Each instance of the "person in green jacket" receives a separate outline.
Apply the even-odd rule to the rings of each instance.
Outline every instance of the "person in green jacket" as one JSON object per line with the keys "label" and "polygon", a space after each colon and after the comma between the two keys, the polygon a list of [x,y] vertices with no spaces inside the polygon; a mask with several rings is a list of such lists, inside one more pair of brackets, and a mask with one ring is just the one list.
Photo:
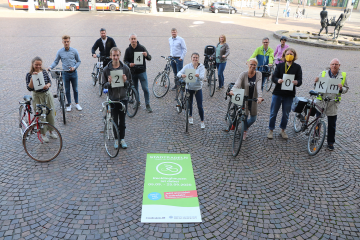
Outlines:
{"label": "person in green jacket", "polygon": [[[257,48],[256,49],[248,61],[252,58],[256,58],[258,62],[257,70],[261,72],[266,72],[270,70],[265,67],[261,67],[264,65],[269,65],[269,67],[271,67],[273,63],[274,59],[274,51],[273,49],[269,47],[269,39],[268,37],[264,37],[262,41],[263,45]],[[262,80],[262,87],[261,89],[263,90],[264,85],[266,77],[268,77],[264,74],[263,73]]]}

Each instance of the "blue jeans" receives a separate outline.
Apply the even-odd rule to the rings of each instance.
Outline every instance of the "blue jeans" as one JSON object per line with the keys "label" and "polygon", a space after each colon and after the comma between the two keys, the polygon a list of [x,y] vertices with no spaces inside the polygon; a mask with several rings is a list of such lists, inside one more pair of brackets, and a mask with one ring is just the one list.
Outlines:
{"label": "blue jeans", "polygon": [[176,79],[177,74],[183,67],[183,60],[181,61],[177,58],[174,60],[177,62],[173,62],[172,60],[171,64],[174,74],[174,79],[175,77],[174,82],[176,86],[175,78]]}
{"label": "blue jeans", "polygon": [[75,103],[79,103],[78,98],[78,77],[76,69],[74,72],[63,72],[63,79],[65,87],[66,95],[67,100],[68,104],[71,104],[71,98],[70,87],[70,83],[71,83],[73,90],[74,97],[75,101]]}
{"label": "blue jeans", "polygon": [[281,122],[279,127],[284,130],[286,129],[287,123],[289,118],[289,114],[291,110],[291,106],[293,101],[293,97],[287,96],[273,95],[272,98],[270,113],[269,129],[274,131],[275,127],[275,124],[277,115],[280,108],[280,105],[282,105],[282,117]]}
{"label": "blue jeans", "polygon": [[246,121],[244,121],[244,125],[245,125],[244,127],[244,131],[247,131],[250,126],[256,121],[257,117],[257,115],[253,115],[255,116],[250,116],[250,118],[247,117],[249,116],[245,116]]}
{"label": "blue jeans", "polygon": [[216,66],[218,70],[219,87],[220,88],[224,86],[224,76],[223,72],[224,72],[226,66],[226,62],[222,63],[216,63]]}
{"label": "blue jeans", "polygon": [[[263,74],[262,75],[262,85],[261,90],[263,90],[265,83],[265,81],[267,77]],[[261,72],[263,71],[267,71],[267,68],[263,67],[259,68],[261,67],[257,67],[257,70]]]}
{"label": "blue jeans", "polygon": [[[147,76],[146,72],[142,72],[144,73],[136,74],[132,74],[132,79],[135,87],[138,93],[138,98],[140,98],[140,94],[138,84],[138,80],[140,80],[140,82],[142,89],[144,93],[144,96],[146,105],[150,104],[149,96],[150,97],[148,86],[148,83]],[[140,99],[137,99],[138,102],[140,102]]]}
{"label": "blue jeans", "polygon": [[[199,113],[201,121],[204,121],[204,112],[202,104],[203,100],[202,91],[202,89],[198,90],[197,91],[197,92],[194,90],[186,90],[190,93],[190,97],[189,98],[190,100],[189,104],[190,104],[189,110],[190,108],[190,112],[189,115],[192,116],[193,104],[193,95],[195,94],[195,96],[197,103]],[[196,94],[194,93],[196,92]]]}

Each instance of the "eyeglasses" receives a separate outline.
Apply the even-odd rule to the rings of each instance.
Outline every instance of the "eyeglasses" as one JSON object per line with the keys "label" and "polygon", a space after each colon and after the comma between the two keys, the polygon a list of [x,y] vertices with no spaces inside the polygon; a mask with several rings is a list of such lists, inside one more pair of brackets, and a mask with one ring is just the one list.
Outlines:
{"label": "eyeglasses", "polygon": [[337,66],[341,64],[339,64],[331,64],[331,66]]}
{"label": "eyeglasses", "polygon": [[258,66],[255,64],[250,64],[250,66]]}
{"label": "eyeglasses", "polygon": [[268,44],[270,42],[263,42],[264,44]]}

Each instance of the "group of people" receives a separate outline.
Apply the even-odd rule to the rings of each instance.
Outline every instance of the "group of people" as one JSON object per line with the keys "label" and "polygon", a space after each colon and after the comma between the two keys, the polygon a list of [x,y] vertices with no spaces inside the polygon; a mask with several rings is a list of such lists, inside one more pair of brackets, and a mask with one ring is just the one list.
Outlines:
{"label": "group of people", "polygon": [[[282,37],[275,51],[269,47],[269,37],[262,40],[263,45],[257,48],[247,62],[248,71],[241,73],[233,88],[240,88],[245,89],[245,94],[250,98],[258,98],[257,102],[246,102],[246,118],[244,141],[247,136],[247,129],[256,121],[258,109],[257,105],[263,101],[262,93],[266,77],[262,75],[265,65],[271,66],[277,64],[271,80],[275,83],[270,110],[269,129],[268,138],[272,140],[277,114],[282,106],[282,117],[280,125],[281,130],[280,135],[285,139],[289,138],[285,131],[288,121],[292,103],[296,93],[296,89],[302,85],[302,70],[300,65],[294,62],[298,58],[297,52],[286,44],[286,37]],[[133,81],[135,88],[139,93],[139,80],[144,94],[146,109],[149,113],[153,111],[150,106],[150,96],[146,71],[146,60],[151,61],[151,56],[145,47],[138,42],[136,34],[132,33],[129,37],[129,46],[125,51],[123,62],[120,61],[121,51],[116,45],[114,39],[106,35],[106,29],[100,28],[100,37],[95,43],[91,50],[93,58],[98,57],[95,53],[98,48],[100,55],[112,59],[105,62],[101,83],[104,87],[109,89],[109,98],[113,101],[120,101],[127,107],[126,89],[129,85],[129,80]],[[169,40],[170,56],[176,61],[171,61],[174,74],[174,86],[172,90],[177,89],[178,78],[186,78],[185,69],[196,69],[195,82],[186,84],[186,89],[190,94],[189,124],[193,124],[193,96],[196,99],[200,118],[201,129],[205,129],[203,104],[202,87],[205,80],[205,66],[199,62],[200,55],[196,52],[191,54],[191,62],[183,67],[183,64],[187,50],[185,40],[178,35],[176,28],[172,28]],[[67,101],[66,110],[71,112],[71,103],[70,84],[72,85],[76,109],[81,111],[83,107],[79,106],[77,69],[81,63],[78,51],[70,46],[70,36],[65,35],[61,38],[64,47],[57,52],[55,60],[48,69],[49,70],[57,66],[60,60],[62,61],[63,75]],[[26,76],[26,85],[28,90],[33,92],[33,105],[47,103],[49,108],[54,108],[53,97],[48,91],[51,86],[51,80],[47,73],[42,67],[42,59],[36,56],[32,61],[30,72]],[[337,99],[327,109],[326,114],[328,118],[328,149],[334,150],[337,107],[341,99],[340,94],[349,91],[346,79],[346,73],[339,70],[340,64],[339,59],[333,59],[330,64],[330,70],[321,72],[319,76],[324,77],[327,73],[330,78],[340,78],[344,80],[339,85],[340,93],[331,97]],[[218,72],[219,85],[217,89],[224,89],[224,72],[230,51],[225,35],[220,35],[212,58],[215,59]],[[115,148],[121,147],[128,148],[125,139],[125,112],[120,111],[120,104],[114,103],[112,115],[114,121],[118,126],[120,136],[116,136]],[[123,74],[124,87],[111,88],[111,71],[122,70]],[[43,89],[35,91],[32,76],[40,73],[41,71],[44,77],[45,85]],[[284,74],[294,75],[293,90],[281,90]],[[54,110],[47,117],[47,121],[54,126]],[[135,53],[140,53],[142,62],[135,64]],[[49,137],[55,137],[51,132]],[[137,99],[139,106],[141,99]]]}

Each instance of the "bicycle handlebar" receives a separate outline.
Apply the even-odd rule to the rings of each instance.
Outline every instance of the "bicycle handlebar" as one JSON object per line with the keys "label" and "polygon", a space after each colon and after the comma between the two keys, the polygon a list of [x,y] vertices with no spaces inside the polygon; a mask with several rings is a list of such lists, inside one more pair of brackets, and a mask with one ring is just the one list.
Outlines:
{"label": "bicycle handlebar", "polygon": [[46,115],[48,115],[52,109],[51,109],[46,106],[42,104],[36,104],[36,109],[38,109],[41,111],[37,111],[37,113],[33,116],[41,116],[39,115],[43,114],[43,107],[47,108],[46,109]]}

